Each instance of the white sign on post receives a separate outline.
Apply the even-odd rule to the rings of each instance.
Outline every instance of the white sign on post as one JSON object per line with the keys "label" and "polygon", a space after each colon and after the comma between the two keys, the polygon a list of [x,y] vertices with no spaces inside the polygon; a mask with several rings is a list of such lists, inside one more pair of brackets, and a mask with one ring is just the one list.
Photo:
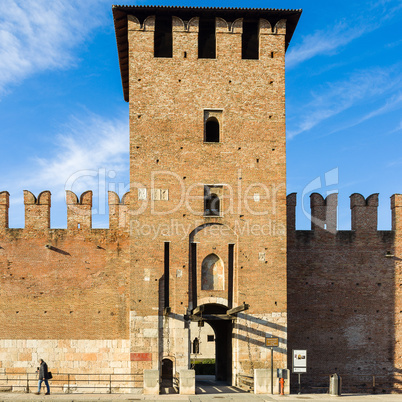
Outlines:
{"label": "white sign on post", "polygon": [[293,373],[306,373],[307,371],[307,350],[293,350]]}

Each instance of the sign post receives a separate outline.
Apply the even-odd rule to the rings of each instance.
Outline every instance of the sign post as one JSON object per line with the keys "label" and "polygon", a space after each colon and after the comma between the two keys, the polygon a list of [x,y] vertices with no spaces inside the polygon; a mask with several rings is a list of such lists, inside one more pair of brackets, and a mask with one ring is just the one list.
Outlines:
{"label": "sign post", "polygon": [[273,348],[279,346],[279,338],[270,338],[266,337],[265,340],[265,345],[271,349],[271,394],[273,394]]}
{"label": "sign post", "polygon": [[298,378],[299,390],[298,394],[301,394],[301,387],[300,374],[302,373],[306,373],[307,371],[307,350],[294,350],[292,351],[293,373],[298,373]]}

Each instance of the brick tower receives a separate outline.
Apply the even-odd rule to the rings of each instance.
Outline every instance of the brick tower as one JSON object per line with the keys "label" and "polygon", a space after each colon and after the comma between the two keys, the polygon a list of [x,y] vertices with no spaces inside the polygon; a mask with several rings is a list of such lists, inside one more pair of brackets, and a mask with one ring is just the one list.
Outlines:
{"label": "brick tower", "polygon": [[130,284],[130,335],[132,372],[173,367],[173,372],[189,368],[191,339],[190,322],[209,323],[216,334],[216,378],[235,383],[237,374],[251,374],[254,368],[269,368],[270,349],[265,346],[265,337],[279,337],[279,345],[274,354],[274,367],[287,368],[286,203],[285,82],[285,53],[300,16],[301,10],[114,6],[113,10],[124,96],[130,107]]}

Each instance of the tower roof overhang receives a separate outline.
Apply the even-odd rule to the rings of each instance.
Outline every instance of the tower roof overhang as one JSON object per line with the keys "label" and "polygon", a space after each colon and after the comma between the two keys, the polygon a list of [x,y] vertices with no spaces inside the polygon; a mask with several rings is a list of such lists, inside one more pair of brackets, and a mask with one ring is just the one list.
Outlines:
{"label": "tower roof overhang", "polygon": [[127,15],[134,15],[139,19],[141,23],[150,15],[175,16],[187,21],[194,17],[219,17],[232,22],[239,18],[262,18],[268,20],[273,27],[280,19],[287,19],[286,30],[285,45],[287,50],[289,45],[297,24],[302,13],[302,9],[291,9],[251,8],[222,8],[200,7],[181,7],[159,6],[128,6],[112,5],[116,37],[124,99],[129,101],[129,61],[128,46],[127,23]]}

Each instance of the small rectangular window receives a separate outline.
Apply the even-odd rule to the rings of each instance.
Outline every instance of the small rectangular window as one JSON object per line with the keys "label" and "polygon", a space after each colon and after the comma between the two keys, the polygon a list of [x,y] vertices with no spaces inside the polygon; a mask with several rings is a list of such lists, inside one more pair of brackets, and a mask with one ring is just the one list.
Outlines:
{"label": "small rectangular window", "polygon": [[172,18],[170,17],[157,16],[155,21],[154,44],[154,57],[160,57],[171,58],[173,53],[172,30]]}
{"label": "small rectangular window", "polygon": [[198,47],[198,58],[216,58],[216,37],[215,18],[203,18],[201,17],[199,21]]}
{"label": "small rectangular window", "polygon": [[207,341],[210,342],[214,342],[214,335],[207,335]]}
{"label": "small rectangular window", "polygon": [[246,18],[243,22],[242,45],[242,59],[259,59],[259,28],[257,20],[246,20]]}
{"label": "small rectangular window", "polygon": [[222,190],[223,190],[221,185],[216,185],[212,186],[208,185],[204,185],[204,216],[211,216],[209,217],[218,216],[216,217],[222,216]]}

